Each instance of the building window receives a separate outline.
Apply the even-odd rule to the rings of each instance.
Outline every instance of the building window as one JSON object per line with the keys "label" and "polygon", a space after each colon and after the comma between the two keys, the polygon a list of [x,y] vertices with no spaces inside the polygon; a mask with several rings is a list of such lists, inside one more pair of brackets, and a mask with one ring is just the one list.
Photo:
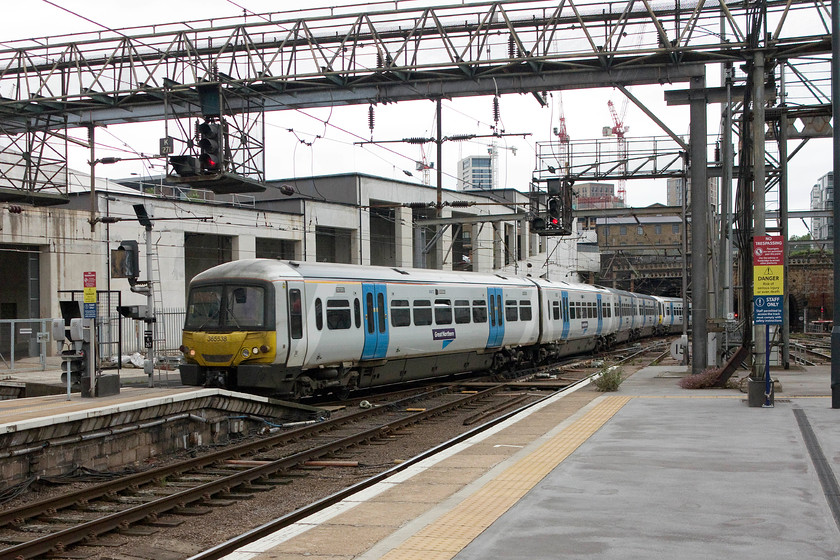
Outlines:
{"label": "building window", "polygon": [[662,225],[660,224],[656,224],[655,227],[655,234],[660,235],[662,234]]}
{"label": "building window", "polygon": [[620,226],[620,229],[619,234],[623,236],[627,235],[627,227],[625,226]]}
{"label": "building window", "polygon": [[681,233],[680,232],[680,225],[678,224],[672,224],[672,233],[677,234]]}
{"label": "building window", "polygon": [[642,226],[637,226],[637,235],[642,235],[644,234],[644,230]]}

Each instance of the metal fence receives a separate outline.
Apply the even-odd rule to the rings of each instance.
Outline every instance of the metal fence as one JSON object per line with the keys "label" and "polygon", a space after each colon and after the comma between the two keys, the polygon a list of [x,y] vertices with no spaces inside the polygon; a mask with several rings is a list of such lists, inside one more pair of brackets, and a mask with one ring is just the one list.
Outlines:
{"label": "metal fence", "polygon": [[[177,308],[166,308],[162,310],[156,310],[155,314],[157,322],[155,328],[156,355],[177,356],[181,342],[183,326],[185,318],[185,310]],[[145,324],[141,321],[120,317],[122,324],[122,354],[145,353],[144,337]]]}
{"label": "metal fence", "polygon": [[42,371],[46,369],[46,357],[48,346],[52,342],[50,332],[53,319],[5,319],[0,321],[0,371]]}

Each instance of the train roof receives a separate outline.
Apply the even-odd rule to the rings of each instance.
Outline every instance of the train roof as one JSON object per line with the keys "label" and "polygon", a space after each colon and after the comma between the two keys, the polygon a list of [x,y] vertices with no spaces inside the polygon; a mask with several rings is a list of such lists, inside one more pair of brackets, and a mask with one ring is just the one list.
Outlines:
{"label": "train roof", "polygon": [[335,280],[406,283],[433,283],[437,282],[482,284],[499,286],[530,287],[535,284],[529,279],[509,275],[435,270],[378,266],[364,266],[344,264],[291,261],[268,259],[243,259],[222,264],[207,270],[196,276],[192,281],[201,282],[216,279],[248,278],[271,281],[305,279],[326,279]]}

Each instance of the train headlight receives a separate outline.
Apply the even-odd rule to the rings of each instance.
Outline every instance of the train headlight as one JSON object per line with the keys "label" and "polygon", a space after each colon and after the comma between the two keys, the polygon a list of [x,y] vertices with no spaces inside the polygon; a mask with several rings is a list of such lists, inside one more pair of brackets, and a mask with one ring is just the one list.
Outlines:
{"label": "train headlight", "polygon": [[260,347],[260,351],[264,353],[268,353],[270,349],[267,345],[263,345]]}
{"label": "train headlight", "polygon": [[250,352],[247,348],[243,348],[241,353],[244,358],[248,358],[250,356]]}
{"label": "train headlight", "polygon": [[251,351],[253,355],[256,355],[260,353],[260,349],[257,347],[253,347]]}

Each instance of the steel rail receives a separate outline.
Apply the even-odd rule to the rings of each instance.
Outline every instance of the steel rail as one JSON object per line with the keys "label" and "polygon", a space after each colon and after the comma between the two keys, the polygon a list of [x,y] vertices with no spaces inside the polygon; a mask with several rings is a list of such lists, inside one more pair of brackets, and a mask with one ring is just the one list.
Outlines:
{"label": "steel rail", "polygon": [[213,495],[293,468],[309,460],[317,459],[355,445],[361,444],[391,432],[417,423],[456,408],[484,398],[500,390],[501,385],[427,410],[413,414],[329,443],[262,465],[162,497],[146,503],[65,529],[36,539],[0,550],[0,557],[28,559],[40,556],[82,542],[91,542],[101,535],[123,527],[150,519],[164,513],[184,507]]}
{"label": "steel rail", "polygon": [[187,560],[216,560],[242,547],[329,507],[352,495],[419,463],[505,421],[530,408],[539,404],[561,392],[567,391],[581,384],[588,383],[592,374],[542,398],[504,414],[451,439],[398,465],[307,506],[301,508],[214,547],[193,556]]}
{"label": "steel rail", "polygon": [[342,427],[348,423],[357,421],[375,415],[421,398],[433,396],[444,393],[449,388],[442,388],[415,396],[404,398],[384,406],[358,411],[348,415],[273,435],[262,439],[237,445],[171,465],[163,466],[98,484],[92,488],[83,489],[0,512],[0,527],[12,524],[19,524],[24,520],[41,514],[47,510],[58,510],[73,506],[81,500],[93,499],[166,478],[184,472],[205,467],[232,457],[247,455],[316,433],[324,432]]}

